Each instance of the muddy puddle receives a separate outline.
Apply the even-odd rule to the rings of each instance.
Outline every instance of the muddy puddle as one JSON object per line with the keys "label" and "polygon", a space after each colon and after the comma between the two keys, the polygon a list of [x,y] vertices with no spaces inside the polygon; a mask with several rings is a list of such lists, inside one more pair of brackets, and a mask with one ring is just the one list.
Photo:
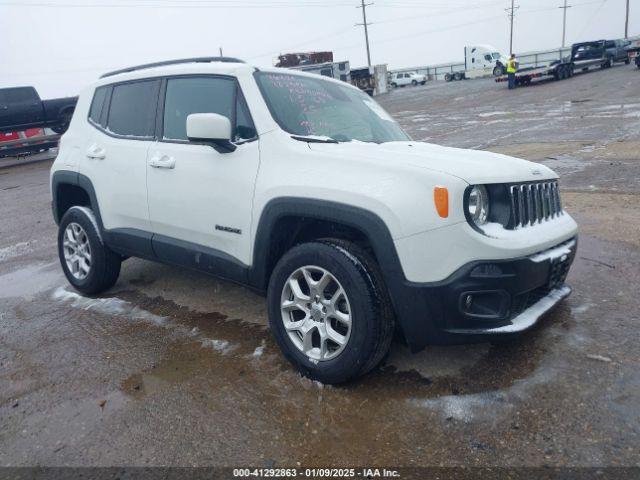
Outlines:
{"label": "muddy puddle", "polygon": [[[266,327],[227,316],[218,312],[196,312],[160,297],[150,297],[135,291],[119,291],[117,297],[88,299],[64,288],[58,288],[51,294],[62,306],[83,310],[88,315],[98,316],[97,321],[109,321],[107,317],[120,318],[126,328],[158,328],[168,331],[171,341],[160,359],[149,368],[135,373],[122,381],[121,389],[135,401],[176,389],[199,390],[203,392],[248,391],[260,390],[273,404],[269,414],[274,418],[291,415],[300,406],[310,402],[328,402],[338,415],[340,405],[366,404],[371,398],[384,398],[385,402],[377,402],[375,408],[384,410],[391,402],[396,406],[399,400],[407,408],[422,408],[431,406],[426,400],[489,394],[489,398],[500,399],[502,394],[491,393],[508,390],[533,375],[546,351],[553,347],[554,339],[544,339],[545,322],[523,339],[503,344],[484,344],[444,347],[432,347],[413,355],[401,343],[394,343],[392,350],[382,367],[359,382],[339,387],[325,386],[301,377],[283,358]],[[558,327],[569,329],[572,321],[570,309],[561,306],[548,320]]]}

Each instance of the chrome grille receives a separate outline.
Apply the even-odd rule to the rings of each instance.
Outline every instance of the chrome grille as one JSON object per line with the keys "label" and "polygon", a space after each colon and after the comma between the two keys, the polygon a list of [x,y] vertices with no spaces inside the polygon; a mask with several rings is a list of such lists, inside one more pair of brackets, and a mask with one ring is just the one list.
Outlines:
{"label": "chrome grille", "polygon": [[511,185],[509,188],[511,207],[511,220],[508,228],[512,229],[523,227],[531,226],[556,218],[564,213],[562,208],[557,181],[547,181],[549,182],[528,183]]}

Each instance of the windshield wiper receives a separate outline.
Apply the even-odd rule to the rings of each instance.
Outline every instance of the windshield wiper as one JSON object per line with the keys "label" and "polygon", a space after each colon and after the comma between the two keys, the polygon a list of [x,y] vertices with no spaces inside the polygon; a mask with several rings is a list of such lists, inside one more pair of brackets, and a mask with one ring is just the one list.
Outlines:
{"label": "windshield wiper", "polygon": [[295,140],[300,141],[311,143],[339,143],[339,141],[327,136],[303,135],[291,135],[291,138]]}

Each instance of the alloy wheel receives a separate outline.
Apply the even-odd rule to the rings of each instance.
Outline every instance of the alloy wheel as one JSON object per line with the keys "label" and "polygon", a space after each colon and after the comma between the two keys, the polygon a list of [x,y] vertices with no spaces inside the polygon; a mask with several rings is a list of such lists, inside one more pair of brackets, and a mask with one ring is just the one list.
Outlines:
{"label": "alloy wheel", "polygon": [[345,290],[335,277],[327,270],[317,266],[304,266],[294,271],[288,278],[283,287],[281,298],[281,313],[282,321],[289,338],[298,350],[314,361],[326,361],[336,358],[344,349],[348,343],[352,328],[352,317],[350,304]]}
{"label": "alloy wheel", "polygon": [[84,229],[77,223],[73,222],[68,224],[65,230],[63,240],[63,248],[64,258],[68,269],[72,276],[78,280],[84,280],[90,272],[92,262],[91,251],[88,237]]}

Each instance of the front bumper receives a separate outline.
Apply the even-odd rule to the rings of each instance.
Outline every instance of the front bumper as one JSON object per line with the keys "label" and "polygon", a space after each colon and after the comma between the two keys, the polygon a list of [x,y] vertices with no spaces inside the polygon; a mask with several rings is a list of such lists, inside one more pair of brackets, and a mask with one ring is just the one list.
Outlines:
{"label": "front bumper", "polygon": [[533,255],[506,260],[475,261],[465,265],[444,281],[433,284],[405,283],[402,304],[398,309],[399,319],[409,346],[414,350],[418,350],[428,344],[439,343],[463,343],[489,340],[493,337],[501,337],[517,335],[533,327],[543,315],[572,292],[565,281],[577,250],[577,236],[551,248]]}

